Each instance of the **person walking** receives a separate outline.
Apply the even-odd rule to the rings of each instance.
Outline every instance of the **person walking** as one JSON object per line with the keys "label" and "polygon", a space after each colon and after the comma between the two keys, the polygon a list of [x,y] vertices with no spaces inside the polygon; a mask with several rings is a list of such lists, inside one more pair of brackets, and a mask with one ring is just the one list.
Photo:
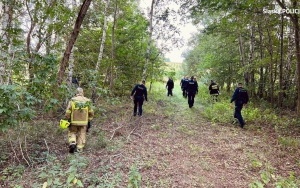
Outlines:
{"label": "person walking", "polygon": [[133,116],[136,116],[138,111],[138,115],[141,116],[142,116],[143,110],[142,108],[144,100],[148,101],[147,100],[147,89],[145,85],[145,80],[144,80],[139,84],[135,85],[135,86],[132,91],[130,96],[134,103],[134,107]]}
{"label": "person walking", "polygon": [[244,106],[248,103],[249,99],[249,98],[247,90],[243,88],[243,84],[242,83],[238,83],[238,85],[233,94],[231,99],[230,103],[235,102],[234,118],[236,118],[239,122],[241,128],[243,128],[245,124],[245,122],[243,118],[241,113],[243,106]]}
{"label": "person walking", "polygon": [[92,106],[91,100],[85,97],[84,98],[84,93],[82,88],[77,88],[76,92],[76,96],[71,99],[68,104],[66,111],[65,117],[70,123],[68,134],[69,148],[69,152],[72,153],[76,151],[81,153],[86,143],[86,138],[87,126],[93,118],[94,114],[94,112]]}
{"label": "person walking", "polygon": [[166,87],[168,91],[167,96],[171,95],[172,97],[173,95],[172,91],[174,87],[174,83],[172,79],[170,77],[169,80],[167,82]]}
{"label": "person walking", "polygon": [[198,92],[198,84],[196,80],[194,79],[194,75],[193,77],[192,75],[191,80],[188,81],[187,86],[187,93],[189,108],[193,107],[194,103],[194,100],[195,96]]}
{"label": "person walking", "polygon": [[217,102],[218,100],[217,98],[219,94],[219,86],[212,80],[211,79],[211,84],[209,85],[209,89],[211,97],[213,102]]}
{"label": "person walking", "polygon": [[189,80],[187,76],[186,76],[182,78],[180,83],[182,91],[183,97],[186,98],[187,96],[187,88],[188,82]]}

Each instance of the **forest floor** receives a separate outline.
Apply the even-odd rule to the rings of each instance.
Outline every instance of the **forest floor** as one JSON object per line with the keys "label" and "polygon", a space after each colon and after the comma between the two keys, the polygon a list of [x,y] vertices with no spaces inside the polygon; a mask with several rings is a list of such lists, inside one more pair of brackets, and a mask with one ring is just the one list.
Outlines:
{"label": "forest floor", "polygon": [[97,159],[91,166],[108,166],[112,174],[120,173],[121,180],[118,187],[127,187],[129,180],[128,173],[132,166],[136,166],[142,178],[141,187],[177,188],[208,187],[222,188],[220,187],[239,188],[263,185],[273,187],[275,183],[288,186],[293,171],[298,178],[300,174],[300,161],[296,150],[279,147],[278,138],[273,128],[266,125],[263,129],[257,130],[248,124],[243,130],[237,125],[212,123],[201,116],[202,107],[196,95],[194,107],[189,108],[186,99],[182,97],[180,89],[175,89],[174,96],[167,97],[162,90],[161,98],[153,99],[149,93],[149,101],[144,104],[144,113],[142,117],[132,117],[133,104],[129,101],[121,107],[111,108],[109,114],[114,114],[103,125],[93,128],[105,130],[107,137],[118,145],[110,149],[104,149],[98,152],[88,152],[89,158]]}
{"label": "forest floor", "polygon": [[[203,188],[234,188],[257,187],[275,187],[275,185],[282,185],[282,187],[300,187],[300,185],[293,183],[300,175],[300,170],[299,148],[282,147],[278,141],[278,136],[273,127],[266,125],[259,129],[255,125],[247,124],[243,130],[238,125],[234,125],[229,122],[224,124],[213,123],[200,115],[204,108],[196,95],[194,107],[189,108],[186,99],[182,97],[180,89],[176,88],[173,96],[167,97],[164,90],[158,91],[162,93],[154,97],[149,92],[148,101],[143,104],[144,112],[142,117],[132,117],[133,104],[131,100],[113,105],[108,108],[93,120],[93,126],[87,136],[87,144],[83,153],[69,154],[66,141],[66,132],[60,134],[61,138],[49,135],[49,132],[44,132],[47,136],[38,144],[57,156],[52,162],[48,159],[36,167],[27,169],[20,184],[24,187],[35,187],[36,177],[40,177],[38,185],[42,185],[44,178],[48,178],[49,184],[49,177],[60,178],[66,174],[70,177],[72,171],[67,164],[62,168],[60,164],[70,158],[87,161],[86,166],[79,164],[80,174],[76,171],[76,177],[82,181],[84,187],[117,187],[124,188],[137,183],[143,188]],[[8,187],[7,181],[5,185],[0,183],[0,187]],[[47,186],[51,187],[65,187],[63,186]]]}

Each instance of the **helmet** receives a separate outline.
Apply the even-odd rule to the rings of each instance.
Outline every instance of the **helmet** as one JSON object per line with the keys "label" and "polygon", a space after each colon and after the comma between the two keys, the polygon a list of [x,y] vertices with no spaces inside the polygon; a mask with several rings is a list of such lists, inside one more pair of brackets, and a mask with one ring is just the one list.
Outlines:
{"label": "helmet", "polygon": [[60,125],[59,123],[60,128],[64,129],[68,128],[68,127],[70,124],[71,123],[66,120],[62,120],[64,119],[60,120]]}

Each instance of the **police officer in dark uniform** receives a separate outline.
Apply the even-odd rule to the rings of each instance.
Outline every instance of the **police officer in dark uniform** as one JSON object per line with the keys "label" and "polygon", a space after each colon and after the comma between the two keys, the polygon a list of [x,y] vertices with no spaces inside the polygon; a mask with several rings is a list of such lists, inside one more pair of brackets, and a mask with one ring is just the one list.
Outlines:
{"label": "police officer in dark uniform", "polygon": [[168,91],[167,96],[171,95],[172,97],[173,95],[172,91],[174,87],[174,83],[172,79],[170,77],[169,80],[167,82],[166,87]]}
{"label": "police officer in dark uniform", "polygon": [[234,118],[238,119],[239,123],[240,123],[240,127],[243,128],[245,124],[244,120],[241,113],[243,106],[247,104],[249,100],[249,97],[246,89],[244,89],[242,83],[238,83],[238,87],[235,90],[233,94],[232,98],[230,102],[232,103],[234,100],[235,104]]}
{"label": "police officer in dark uniform", "polygon": [[138,115],[141,116],[142,116],[142,111],[143,113],[142,106],[145,99],[147,102],[147,88],[145,86],[145,80],[143,80],[141,84],[137,84],[133,89],[131,93],[131,99],[133,99],[134,103],[134,111],[133,115],[136,116],[138,109]]}
{"label": "police officer in dark uniform", "polygon": [[188,80],[187,87],[187,91],[188,103],[190,108],[193,107],[194,103],[194,100],[195,96],[198,92],[198,84],[196,80],[195,80],[193,75],[189,81]]}
{"label": "police officer in dark uniform", "polygon": [[219,86],[212,80],[211,79],[211,83],[209,87],[210,94],[212,98],[213,101],[216,102],[217,102],[217,98],[219,94]]}
{"label": "police officer in dark uniform", "polygon": [[187,76],[186,76],[182,78],[180,83],[183,94],[183,98],[184,96],[186,99],[187,95],[187,88],[188,82],[189,80]]}

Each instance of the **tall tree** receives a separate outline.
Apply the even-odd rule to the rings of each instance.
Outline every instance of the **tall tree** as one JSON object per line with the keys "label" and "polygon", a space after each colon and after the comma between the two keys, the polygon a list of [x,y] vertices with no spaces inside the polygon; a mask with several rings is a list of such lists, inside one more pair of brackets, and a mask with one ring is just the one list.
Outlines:
{"label": "tall tree", "polygon": [[72,32],[67,46],[66,47],[63,58],[62,59],[60,63],[60,66],[59,71],[57,77],[57,81],[58,85],[61,85],[64,79],[64,75],[65,73],[66,67],[68,67],[70,55],[73,47],[75,43],[77,38],[80,31],[80,28],[86,14],[92,0],[84,0],[84,1],[79,12],[75,23],[74,28]]}
{"label": "tall tree", "polygon": [[[295,51],[297,62],[297,113],[299,117],[300,115],[300,30],[299,21],[299,17],[295,12],[294,14],[285,12],[285,15],[289,17],[291,20],[293,24],[294,28],[295,49]],[[275,1],[280,5],[280,6],[282,9],[287,10],[290,8],[285,5],[284,1],[278,0]],[[296,0],[291,0],[291,9],[297,9],[299,4],[300,3]]]}
{"label": "tall tree", "polygon": [[102,32],[102,36],[100,40],[101,42],[99,48],[99,53],[95,69],[96,71],[97,72],[98,72],[100,65],[101,62],[103,57],[103,52],[105,44],[107,31],[108,27],[107,18],[108,20],[108,7],[110,3],[110,0],[106,0],[105,3],[105,7],[103,15],[104,15],[103,22]]}

